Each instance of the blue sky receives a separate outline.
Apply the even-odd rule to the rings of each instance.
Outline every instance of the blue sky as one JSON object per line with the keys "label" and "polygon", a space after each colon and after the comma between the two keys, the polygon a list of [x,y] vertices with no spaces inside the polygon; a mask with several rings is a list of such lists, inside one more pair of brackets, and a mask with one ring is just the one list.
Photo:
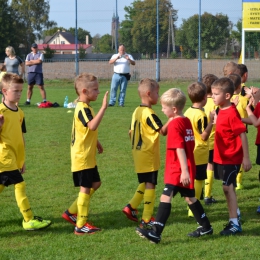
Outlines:
{"label": "blue sky", "polygon": [[[77,0],[78,12],[78,26],[90,32],[92,36],[98,34],[102,35],[111,33],[111,19],[116,10],[116,0]],[[201,0],[201,13],[208,12],[213,14],[220,13],[227,14],[230,20],[235,24],[242,15],[242,0]],[[75,27],[75,0],[50,0],[50,14],[49,12],[50,19],[56,21],[58,25],[64,27],[64,28]],[[198,14],[199,10],[199,0],[172,0],[172,2],[174,9],[178,10],[178,20],[176,25],[179,26],[182,24],[182,19],[186,19],[195,14]],[[124,14],[125,16],[124,7],[126,6],[130,6],[133,0],[117,0],[118,6],[118,13],[120,21],[124,20]]]}

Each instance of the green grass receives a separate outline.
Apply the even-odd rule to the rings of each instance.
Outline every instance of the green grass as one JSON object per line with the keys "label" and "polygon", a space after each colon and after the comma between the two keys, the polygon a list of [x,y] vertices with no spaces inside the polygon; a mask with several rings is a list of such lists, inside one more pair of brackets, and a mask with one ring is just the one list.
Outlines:
{"label": "green grass", "polygon": [[[254,144],[256,133],[256,129],[250,126],[248,135],[251,160],[253,164],[252,170],[244,175],[243,183],[246,189],[237,192],[239,205],[242,213],[243,225],[243,233],[235,237],[221,237],[219,233],[228,219],[227,208],[222,189],[221,182],[215,181],[213,185],[213,195],[218,200],[217,204],[205,207],[208,216],[212,223],[214,230],[214,235],[196,239],[188,238],[187,233],[196,229],[197,225],[194,219],[188,219],[186,205],[183,199],[178,196],[172,202],[172,213],[163,232],[161,244],[155,245],[138,236],[135,232],[136,224],[128,220],[121,211],[131,198],[138,184],[134,169],[128,133],[132,112],[138,106],[140,102],[137,92],[137,83],[131,83],[127,89],[126,104],[125,108],[115,107],[108,108],[99,128],[99,139],[104,148],[104,153],[97,156],[99,170],[103,184],[91,199],[89,219],[103,231],[93,235],[80,237],[73,235],[73,226],[63,220],[61,215],[75,199],[78,193],[78,188],[73,187],[72,176],[70,170],[70,138],[73,113],[67,113],[68,109],[62,107],[58,108],[40,109],[33,105],[26,107],[22,105],[25,101],[26,89],[25,85],[20,107],[25,111],[27,130],[26,137],[26,164],[27,170],[24,176],[27,186],[27,194],[34,214],[52,220],[53,224],[46,230],[31,232],[24,231],[21,224],[22,218],[15,201],[13,186],[8,187],[1,193],[0,198],[1,211],[0,216],[0,259],[41,260],[71,259],[75,260],[92,259],[165,259],[255,259],[260,258],[258,248],[260,240],[260,216],[256,214],[256,209],[259,204],[259,195],[258,168],[255,164],[256,148]],[[66,94],[72,102],[76,97],[72,82],[55,80],[46,82],[47,99],[62,105]],[[160,195],[164,186],[163,181],[165,149],[165,137],[161,137],[161,166],[156,193],[155,213],[159,202]],[[172,87],[178,87],[185,91],[190,82],[161,82],[160,94]],[[100,82],[100,94],[98,100],[92,103],[96,114],[101,105],[103,95],[110,87],[110,82]],[[163,122],[167,121],[166,117],[162,114],[160,104],[153,107]],[[41,101],[39,91],[35,87],[32,104]],[[138,212],[142,212],[143,207],[141,204]],[[188,100],[186,108],[191,104]]]}

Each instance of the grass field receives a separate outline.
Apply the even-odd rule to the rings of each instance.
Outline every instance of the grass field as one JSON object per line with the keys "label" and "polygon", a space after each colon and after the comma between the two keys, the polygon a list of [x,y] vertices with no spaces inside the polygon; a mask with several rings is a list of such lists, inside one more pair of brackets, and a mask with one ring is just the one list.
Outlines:
{"label": "grass field", "polygon": [[[248,135],[251,160],[254,168],[244,175],[244,183],[245,189],[237,192],[238,200],[242,215],[243,225],[243,234],[233,237],[221,237],[219,233],[228,219],[227,207],[222,190],[221,182],[215,181],[213,185],[213,195],[218,200],[217,204],[204,207],[214,229],[214,235],[194,239],[187,237],[187,233],[197,228],[195,220],[187,217],[187,211],[185,201],[178,196],[173,199],[172,213],[163,234],[161,243],[156,245],[140,238],[135,232],[136,224],[127,219],[121,211],[131,198],[138,184],[134,169],[128,133],[132,112],[140,103],[137,91],[137,83],[131,83],[128,88],[125,107],[109,107],[99,127],[99,139],[104,148],[104,153],[97,156],[99,170],[102,181],[101,187],[94,195],[90,203],[89,220],[102,229],[98,234],[79,237],[73,234],[73,226],[63,220],[61,215],[75,199],[78,193],[78,189],[73,187],[70,169],[70,138],[73,113],[67,112],[74,109],[57,108],[39,109],[35,104],[28,107],[23,106],[26,94],[26,85],[19,105],[25,112],[27,131],[25,136],[26,142],[26,164],[27,170],[24,176],[27,186],[27,194],[34,214],[52,220],[53,224],[46,230],[30,232],[24,231],[21,224],[22,218],[15,201],[13,186],[8,187],[1,193],[0,198],[1,211],[0,216],[0,260],[35,260],[54,260],[65,259],[69,260],[98,259],[133,259],[138,260],[165,259],[259,259],[258,247],[260,242],[260,216],[256,214],[256,209],[259,204],[259,189],[258,174],[259,168],[255,164],[256,148],[254,144],[257,129],[250,127]],[[62,105],[66,94],[72,102],[76,97],[72,82],[55,80],[46,82],[47,99]],[[161,166],[156,193],[155,214],[159,203],[160,195],[164,186],[163,180],[165,149],[165,137],[161,137]],[[190,82],[161,82],[160,94],[172,87],[178,87],[185,91]],[[110,82],[100,82],[100,97],[92,105],[96,113],[100,107],[104,93],[110,88]],[[153,107],[163,122],[167,121],[159,104]],[[32,104],[41,101],[39,91],[35,87]],[[143,207],[141,204],[138,211],[142,212]],[[191,104],[188,100],[186,108]]]}

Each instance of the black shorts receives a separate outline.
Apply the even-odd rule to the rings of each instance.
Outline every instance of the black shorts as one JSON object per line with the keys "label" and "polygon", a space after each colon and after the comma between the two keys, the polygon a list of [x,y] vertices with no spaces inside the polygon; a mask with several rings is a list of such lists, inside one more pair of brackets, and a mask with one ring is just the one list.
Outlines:
{"label": "black shorts", "polygon": [[28,74],[28,85],[33,85],[38,84],[36,85],[42,86],[44,85],[43,76],[43,74],[41,73],[31,72],[29,73]]}
{"label": "black shorts", "polygon": [[225,165],[214,163],[214,178],[218,180],[222,180],[223,185],[226,186],[230,186],[232,183],[235,188],[236,186],[236,178],[241,166],[242,165]]}
{"label": "black shorts", "polygon": [[101,181],[97,166],[95,168],[87,169],[81,171],[73,172],[73,176],[74,186],[77,187],[81,186],[87,188],[91,188],[93,183],[95,182],[99,182]]}
{"label": "black shorts", "polygon": [[152,171],[154,172],[140,173],[136,174],[138,175],[138,179],[139,183],[151,183],[155,185],[157,185],[158,171]]}
{"label": "black shorts", "polygon": [[213,150],[209,150],[209,154],[208,163],[214,164],[213,163],[213,161],[214,149]]}
{"label": "black shorts", "polygon": [[260,165],[260,145],[257,145],[257,150],[256,163],[258,165]]}
{"label": "black shorts", "polygon": [[196,172],[195,179],[198,180],[203,180],[207,179],[207,164],[204,164],[200,165],[196,165]]}
{"label": "black shorts", "polygon": [[186,197],[190,198],[195,197],[195,191],[194,189],[190,189],[173,185],[169,184],[166,184],[162,194],[170,197],[172,192],[173,196],[173,197],[178,193],[180,193],[181,197]]}
{"label": "black shorts", "polygon": [[19,170],[16,170],[12,171],[8,171],[0,173],[0,184],[4,184],[2,185],[7,186],[14,184],[20,183],[24,181],[22,175]]}

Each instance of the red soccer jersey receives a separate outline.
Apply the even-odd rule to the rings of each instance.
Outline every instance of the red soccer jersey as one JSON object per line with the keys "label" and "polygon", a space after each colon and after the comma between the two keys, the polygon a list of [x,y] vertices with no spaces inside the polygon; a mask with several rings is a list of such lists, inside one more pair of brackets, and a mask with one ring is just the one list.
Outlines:
{"label": "red soccer jersey", "polygon": [[240,133],[246,132],[246,128],[242,122],[239,114],[235,106],[233,105],[226,109],[220,109],[217,117],[215,137],[214,150],[214,156],[213,161],[219,164],[229,164],[233,165],[242,163],[243,157],[242,142],[241,144]]}
{"label": "red soccer jersey", "polygon": [[[259,118],[260,116],[260,103],[259,101],[256,107],[255,106],[254,112],[253,112],[256,117]],[[258,126],[257,129],[257,134],[255,143],[256,145],[260,145],[260,126]]]}
{"label": "red soccer jersey", "polygon": [[177,148],[181,148],[185,150],[186,155],[187,159],[187,163],[191,181],[189,185],[184,188],[194,189],[194,181],[195,177],[196,169],[193,151],[194,151],[195,144],[192,126],[189,119],[185,117],[179,117],[172,120],[168,125],[167,143],[166,154],[166,160],[164,180],[165,184],[171,184],[177,186],[184,187],[180,182],[181,170],[180,162],[179,161],[176,150]]}

